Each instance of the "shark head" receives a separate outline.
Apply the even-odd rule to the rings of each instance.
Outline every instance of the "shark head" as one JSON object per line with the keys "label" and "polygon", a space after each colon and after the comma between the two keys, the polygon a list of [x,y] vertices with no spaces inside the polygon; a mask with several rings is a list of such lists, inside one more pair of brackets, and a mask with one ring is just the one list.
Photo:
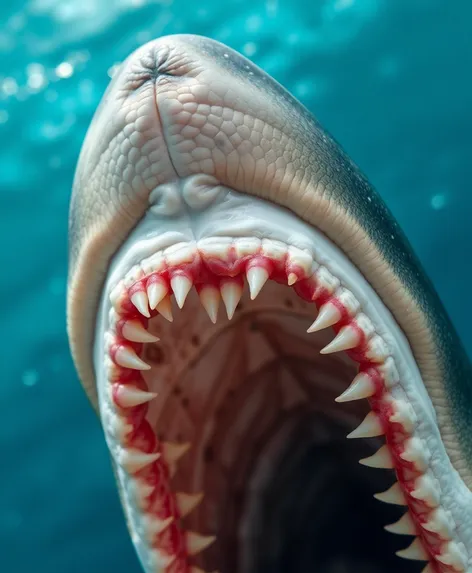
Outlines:
{"label": "shark head", "polygon": [[[426,562],[426,572],[471,572],[472,538],[472,379],[470,363],[437,295],[402,232],[376,191],[335,141],[291,94],[244,57],[218,42],[198,36],[176,35],[149,42],[128,57],[111,81],[87,133],[76,170],[70,212],[70,263],[68,293],[68,329],[72,353],[82,385],[100,416],[131,538],[146,573],[183,573],[217,569],[227,572],[274,571],[398,571],[399,565],[384,537],[375,542],[383,505],[369,500],[377,485],[389,485],[377,499],[405,507],[401,519],[386,529],[415,537],[399,556]],[[359,540],[346,544],[339,531],[356,529]]]}

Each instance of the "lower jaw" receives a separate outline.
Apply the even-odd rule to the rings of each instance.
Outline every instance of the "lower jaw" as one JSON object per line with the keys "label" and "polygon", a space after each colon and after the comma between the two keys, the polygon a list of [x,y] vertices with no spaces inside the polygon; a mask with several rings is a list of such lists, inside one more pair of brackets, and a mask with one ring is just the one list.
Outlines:
{"label": "lower jaw", "polygon": [[[191,571],[190,563],[228,571],[306,571],[307,565],[318,571],[335,571],[349,561],[348,571],[395,570],[385,541],[385,552],[365,539],[365,551],[346,553],[319,541],[318,505],[332,490],[322,488],[314,495],[323,473],[350,478],[338,480],[343,491],[376,493],[371,480],[392,482],[380,471],[367,468],[353,469],[353,454],[366,455],[384,435],[387,445],[365,463],[372,467],[395,469],[398,483],[383,499],[409,508],[404,518],[391,531],[419,536],[402,556],[431,562],[431,571],[467,571],[466,545],[457,530],[457,517],[442,499],[442,489],[457,476],[437,473],[434,460],[449,464],[434,422],[434,413],[406,341],[386,309],[359,274],[332,254],[337,251],[320,237],[324,264],[314,261],[311,253],[282,243],[250,237],[211,237],[180,244],[146,258],[133,267],[126,260],[110,275],[102,302],[95,353],[101,415],[133,541],[146,572],[181,573]],[[369,411],[364,398],[369,400],[371,412],[355,436],[370,438],[363,446],[347,447],[339,438]],[[212,302],[221,294],[232,320],[219,319],[213,326],[201,309],[195,289],[214,319]],[[195,286],[172,325],[159,314],[168,314],[168,295],[174,293],[181,306],[189,285]],[[246,274],[253,295],[265,278],[270,278],[253,302],[246,293],[236,307]],[[143,327],[160,338],[160,342],[135,342],[136,325]],[[330,324],[338,335],[333,354],[318,356],[330,339]],[[354,377],[359,366],[361,373],[342,399],[348,404],[336,405],[334,399]],[[315,334],[303,334],[313,320],[315,306],[321,310]],[[198,507],[189,510],[198,497],[183,499],[179,492],[205,495]],[[330,508],[339,521],[352,520],[352,516]],[[364,524],[375,524],[375,511],[359,520]],[[218,540],[189,534],[192,530],[216,536]],[[141,395],[142,404],[134,404],[141,389],[158,395]],[[425,437],[438,448],[433,452],[425,446]],[[162,293],[166,297],[154,308]]]}

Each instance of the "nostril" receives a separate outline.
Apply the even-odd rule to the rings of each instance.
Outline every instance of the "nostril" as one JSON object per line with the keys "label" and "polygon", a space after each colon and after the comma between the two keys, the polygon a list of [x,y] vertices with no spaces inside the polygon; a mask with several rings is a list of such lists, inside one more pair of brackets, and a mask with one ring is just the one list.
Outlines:
{"label": "nostril", "polygon": [[150,50],[140,56],[133,64],[129,73],[128,81],[128,85],[132,90],[136,90],[140,88],[145,84],[149,82],[154,82],[162,78],[169,77],[173,77],[177,76],[170,57],[170,48],[167,46],[161,46],[159,47],[153,46]]}

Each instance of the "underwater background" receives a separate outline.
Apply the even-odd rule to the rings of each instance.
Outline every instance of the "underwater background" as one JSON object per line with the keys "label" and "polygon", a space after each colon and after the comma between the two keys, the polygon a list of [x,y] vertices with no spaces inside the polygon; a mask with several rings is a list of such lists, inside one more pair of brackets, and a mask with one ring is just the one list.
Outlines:
{"label": "underwater background", "polygon": [[463,0],[221,0],[4,0],[0,5],[0,192],[2,379],[0,386],[0,568],[2,572],[92,573],[115,572],[138,573],[140,569],[126,531],[100,426],[78,383],[69,354],[65,328],[68,205],[75,163],[87,127],[115,66],[141,44],[161,35],[186,32],[208,35],[244,53],[284,85],[311,110],[342,145],[377,188],[407,234],[441,296],[467,348],[472,355],[470,284],[472,277],[472,78],[472,2]]}

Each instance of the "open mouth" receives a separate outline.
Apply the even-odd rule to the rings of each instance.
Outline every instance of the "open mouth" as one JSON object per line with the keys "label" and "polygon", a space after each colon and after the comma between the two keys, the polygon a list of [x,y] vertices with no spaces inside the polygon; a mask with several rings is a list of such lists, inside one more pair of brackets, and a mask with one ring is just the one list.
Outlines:
{"label": "open mouth", "polygon": [[[279,201],[243,193],[202,168],[210,155],[201,152],[190,172],[153,185],[138,216],[126,208],[123,221],[135,220],[112,250],[103,240],[92,259],[96,278],[80,277],[82,283],[95,288],[96,305],[82,321],[85,287],[71,287],[69,314],[71,341],[79,371],[86,372],[85,348],[93,365],[93,384],[83,375],[84,386],[99,410],[132,540],[146,572],[183,573],[205,571],[235,572],[347,573],[389,571],[470,572],[472,496],[464,480],[468,465],[437,420],[449,406],[423,382],[430,366],[419,361],[420,341],[414,348],[399,317],[343,248],[324,231]],[[173,136],[169,118],[177,114],[167,91],[167,105],[159,104],[159,128],[166,132],[167,147]],[[165,61],[179,81],[189,67],[165,47]],[[102,159],[110,163],[100,141],[95,153],[84,153],[93,173]],[[179,132],[184,140],[205,127],[201,121],[191,126],[188,119]],[[420,321],[413,303],[399,310],[414,323]],[[130,152],[122,162],[123,174],[141,159]],[[391,519],[387,532],[412,537],[406,544],[381,529]],[[93,333],[87,344],[79,342],[87,325]],[[230,59],[225,48],[209,44],[206,50],[220,50],[222,58]],[[231,156],[222,139],[213,149]],[[180,170],[177,154],[170,153],[172,169]],[[396,555],[423,564],[401,564]],[[81,189],[94,179],[79,176]],[[179,140],[181,154],[193,151]],[[360,241],[351,232],[352,251]],[[364,198],[366,205],[373,200],[368,192]],[[410,262],[405,254],[399,266]],[[398,237],[387,231],[389,241]]]}

